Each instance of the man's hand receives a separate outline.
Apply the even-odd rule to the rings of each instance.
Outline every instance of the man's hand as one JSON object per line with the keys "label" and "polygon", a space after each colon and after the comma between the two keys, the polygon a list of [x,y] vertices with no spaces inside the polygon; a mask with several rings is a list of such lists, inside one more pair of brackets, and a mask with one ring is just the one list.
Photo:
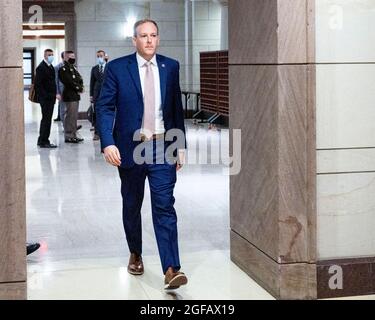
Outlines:
{"label": "man's hand", "polygon": [[112,165],[117,167],[121,165],[121,158],[120,153],[117,147],[113,145],[109,146],[104,149],[104,156],[107,162]]}
{"label": "man's hand", "polygon": [[90,96],[90,101],[92,104],[94,100],[93,96]]}
{"label": "man's hand", "polygon": [[185,150],[183,149],[179,150],[178,151],[178,159],[176,169],[178,171],[182,168],[185,163]]}
{"label": "man's hand", "polygon": [[57,94],[56,97],[58,101],[61,101],[62,98],[60,94]]}

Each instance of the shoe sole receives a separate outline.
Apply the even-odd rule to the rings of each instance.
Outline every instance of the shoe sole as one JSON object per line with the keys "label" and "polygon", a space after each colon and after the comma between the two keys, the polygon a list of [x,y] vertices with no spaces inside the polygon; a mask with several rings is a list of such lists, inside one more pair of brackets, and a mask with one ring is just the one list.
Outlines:
{"label": "shoe sole", "polygon": [[145,274],[143,273],[145,272],[140,272],[132,271],[128,270],[128,272],[129,274],[137,276]]}
{"label": "shoe sole", "polygon": [[81,143],[85,140],[80,141],[76,140],[78,141],[65,141],[65,143],[68,143],[77,144]]}
{"label": "shoe sole", "polygon": [[178,275],[172,279],[169,283],[165,285],[164,289],[167,290],[174,290],[179,288],[180,286],[185,285],[187,284],[188,280],[186,276],[184,275]]}

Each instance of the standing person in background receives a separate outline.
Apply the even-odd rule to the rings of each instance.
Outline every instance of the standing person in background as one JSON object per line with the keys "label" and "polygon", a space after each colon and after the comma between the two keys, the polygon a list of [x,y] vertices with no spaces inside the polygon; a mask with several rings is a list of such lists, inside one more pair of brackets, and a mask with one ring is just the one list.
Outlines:
{"label": "standing person in background", "polygon": [[96,110],[95,105],[99,97],[101,90],[103,82],[104,71],[107,63],[105,59],[106,54],[103,50],[99,50],[96,54],[97,58],[97,65],[93,67],[91,71],[90,86],[90,102],[93,103],[94,108],[93,121],[94,131],[94,135],[93,140],[99,140],[99,136],[97,131],[96,118]]}
{"label": "standing person in background", "polygon": [[78,143],[83,141],[85,139],[77,137],[77,125],[78,115],[80,96],[83,92],[84,88],[83,81],[82,77],[74,65],[76,61],[75,55],[73,51],[66,51],[64,65],[60,68],[59,73],[59,80],[63,83],[64,87],[62,96],[62,100],[66,106],[66,112],[64,122],[64,127],[65,143]]}
{"label": "standing person in background", "polygon": [[40,125],[39,137],[37,144],[40,148],[56,148],[57,146],[50,143],[49,139],[51,128],[54,106],[56,99],[56,93],[55,70],[52,64],[54,60],[54,52],[50,49],[46,49],[44,52],[44,59],[39,65],[36,70],[35,85],[35,91],[37,99],[41,106],[42,114],[42,119]]}
{"label": "standing person in background", "polygon": [[61,54],[61,58],[62,60],[59,64],[55,66],[55,71],[56,77],[55,77],[57,92],[56,98],[58,99],[58,115],[56,119],[53,120],[55,121],[62,121],[62,123],[64,123],[66,108],[65,104],[62,100],[62,95],[64,87],[63,83],[59,80],[59,72],[60,68],[64,65],[65,57],[65,52],[64,50]]}

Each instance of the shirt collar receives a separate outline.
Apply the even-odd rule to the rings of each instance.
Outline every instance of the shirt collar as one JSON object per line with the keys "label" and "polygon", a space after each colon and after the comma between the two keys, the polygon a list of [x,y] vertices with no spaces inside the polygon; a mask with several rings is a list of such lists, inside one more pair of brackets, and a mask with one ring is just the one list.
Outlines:
{"label": "shirt collar", "polygon": [[[145,60],[137,51],[136,55],[137,61],[139,67],[143,67],[144,65],[147,61],[148,60]],[[151,60],[149,61],[151,61],[153,65],[157,66],[156,53]]]}

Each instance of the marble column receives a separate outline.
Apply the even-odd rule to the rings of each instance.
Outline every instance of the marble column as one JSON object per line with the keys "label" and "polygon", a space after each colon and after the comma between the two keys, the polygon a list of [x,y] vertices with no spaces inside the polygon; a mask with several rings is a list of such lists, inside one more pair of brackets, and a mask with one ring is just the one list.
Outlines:
{"label": "marble column", "polygon": [[230,128],[242,130],[242,171],[230,177],[231,257],[234,262],[278,299],[313,299],[317,297],[316,260],[316,155],[315,128],[315,75],[314,0],[229,0],[229,60],[230,98]]}
{"label": "marble column", "polygon": [[[66,50],[71,50],[77,53],[77,45],[76,26],[76,21],[74,16],[73,18],[65,21],[65,44]],[[77,55],[77,59],[80,59],[79,55],[78,57]]]}
{"label": "marble column", "polygon": [[0,265],[0,299],[26,299],[26,246],[25,187],[25,156],[24,133],[23,98],[22,41],[22,0],[0,0],[0,54],[1,58],[0,63],[0,115],[0,145],[2,151],[0,157]]}

